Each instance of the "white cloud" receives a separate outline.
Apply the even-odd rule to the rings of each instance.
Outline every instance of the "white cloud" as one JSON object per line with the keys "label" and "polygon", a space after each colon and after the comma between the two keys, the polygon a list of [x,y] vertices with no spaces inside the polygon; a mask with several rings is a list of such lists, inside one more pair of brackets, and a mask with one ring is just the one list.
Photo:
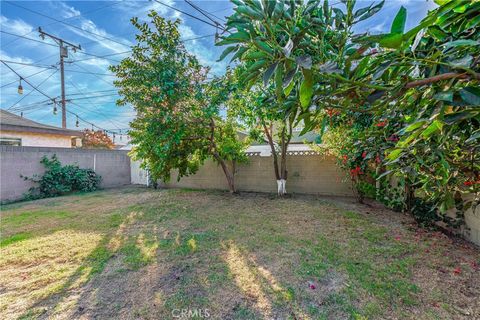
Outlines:
{"label": "white cloud", "polygon": [[69,18],[76,16],[78,16],[82,13],[80,11],[75,9],[75,8],[69,6],[62,2],[58,2],[58,5],[60,5],[62,9],[61,11],[62,17],[66,19]]}
{"label": "white cloud", "polygon": [[33,27],[27,23],[20,19],[10,19],[2,15],[0,17],[0,25],[2,30],[20,35],[24,35],[29,33],[33,31]]}

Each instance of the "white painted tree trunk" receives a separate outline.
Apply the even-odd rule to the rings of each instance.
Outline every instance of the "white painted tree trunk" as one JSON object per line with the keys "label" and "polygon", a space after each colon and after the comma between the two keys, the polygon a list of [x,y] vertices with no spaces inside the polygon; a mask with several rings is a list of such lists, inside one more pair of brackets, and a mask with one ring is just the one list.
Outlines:
{"label": "white painted tree trunk", "polygon": [[284,179],[279,179],[281,180],[277,180],[278,194],[279,195],[281,196],[286,194],[286,180]]}

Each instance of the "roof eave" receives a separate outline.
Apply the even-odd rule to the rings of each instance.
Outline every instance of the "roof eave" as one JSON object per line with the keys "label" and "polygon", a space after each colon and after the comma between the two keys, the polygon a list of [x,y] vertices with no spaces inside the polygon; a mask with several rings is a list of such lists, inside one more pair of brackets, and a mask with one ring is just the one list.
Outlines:
{"label": "roof eave", "polygon": [[61,135],[73,137],[82,137],[83,133],[78,131],[66,129],[57,129],[41,128],[33,127],[21,126],[6,124],[1,124],[0,127],[0,131],[11,131],[20,132],[39,133],[59,135]]}

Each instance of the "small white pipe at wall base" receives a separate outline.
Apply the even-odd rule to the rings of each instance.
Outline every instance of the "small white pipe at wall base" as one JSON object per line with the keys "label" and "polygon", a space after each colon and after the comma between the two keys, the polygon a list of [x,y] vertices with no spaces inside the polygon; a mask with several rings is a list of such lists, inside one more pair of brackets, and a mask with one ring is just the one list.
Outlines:
{"label": "small white pipe at wall base", "polygon": [[96,154],[94,154],[93,157],[93,169],[96,173]]}
{"label": "small white pipe at wall base", "polygon": [[150,181],[149,172],[150,171],[146,170],[146,175],[147,183],[147,187],[151,186],[150,185]]}

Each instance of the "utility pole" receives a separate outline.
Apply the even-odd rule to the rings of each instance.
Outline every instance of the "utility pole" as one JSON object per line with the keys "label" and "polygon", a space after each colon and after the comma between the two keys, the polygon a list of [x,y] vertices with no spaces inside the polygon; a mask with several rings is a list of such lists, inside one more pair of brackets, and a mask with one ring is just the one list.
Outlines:
{"label": "utility pole", "polygon": [[64,69],[64,58],[68,58],[68,50],[69,46],[75,53],[77,50],[81,50],[81,46],[79,44],[78,46],[71,43],[53,35],[49,34],[45,32],[39,26],[38,31],[42,39],[45,39],[46,36],[52,39],[59,45],[60,61],[61,83],[61,94],[62,116],[62,128],[66,128],[66,105],[65,92]]}

